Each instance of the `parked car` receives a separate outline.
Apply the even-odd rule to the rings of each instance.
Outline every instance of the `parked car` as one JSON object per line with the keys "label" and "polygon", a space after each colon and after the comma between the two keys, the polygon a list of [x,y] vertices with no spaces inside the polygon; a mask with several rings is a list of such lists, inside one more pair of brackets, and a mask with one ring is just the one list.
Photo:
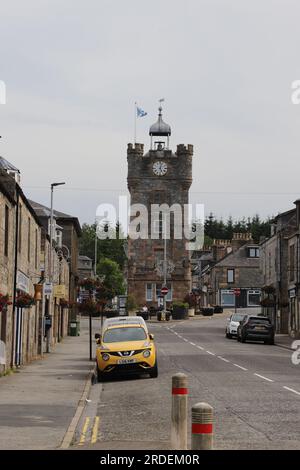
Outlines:
{"label": "parked car", "polygon": [[262,341],[266,344],[274,344],[274,334],[275,336],[274,328],[269,318],[261,316],[246,315],[240,323],[237,330],[237,340],[243,343],[248,340],[257,341]]}
{"label": "parked car", "polygon": [[226,338],[230,339],[237,336],[237,330],[240,323],[240,321],[242,321],[246,314],[240,313],[234,313],[227,319],[227,323],[225,332]]}
{"label": "parked car", "polygon": [[149,333],[144,319],[138,316],[126,317],[122,317],[107,319],[104,323],[101,335],[96,333],[95,338],[97,342],[96,356],[97,374],[98,382],[104,378],[113,374],[148,374],[155,379],[158,375],[157,358],[153,335]]}

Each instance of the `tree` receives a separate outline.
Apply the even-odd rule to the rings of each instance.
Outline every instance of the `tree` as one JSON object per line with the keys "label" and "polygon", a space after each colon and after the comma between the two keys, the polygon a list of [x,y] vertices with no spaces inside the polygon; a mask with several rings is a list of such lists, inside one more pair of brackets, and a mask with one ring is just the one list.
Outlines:
{"label": "tree", "polygon": [[[110,259],[116,262],[121,269],[123,269],[125,264],[126,257],[124,249],[124,243],[126,240],[118,237],[121,232],[121,228],[119,224],[117,224],[116,231],[116,239],[106,239],[102,240],[98,238],[97,243],[97,266],[100,260],[106,258]],[[83,224],[82,229],[82,235],[80,238],[79,246],[80,254],[85,255],[89,257],[94,261],[95,255],[95,244],[96,224],[88,225],[90,224]]]}
{"label": "tree", "polygon": [[112,260],[108,258],[102,258],[97,266],[97,272],[100,278],[104,278],[102,282],[103,286],[111,296],[112,299],[116,295],[121,295],[125,293],[125,289],[124,280],[123,274],[117,262]]}

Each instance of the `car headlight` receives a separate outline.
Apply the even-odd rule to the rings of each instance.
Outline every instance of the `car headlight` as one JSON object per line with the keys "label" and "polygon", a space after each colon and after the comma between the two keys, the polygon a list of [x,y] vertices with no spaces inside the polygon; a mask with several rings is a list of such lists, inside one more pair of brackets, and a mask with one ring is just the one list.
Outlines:
{"label": "car headlight", "polygon": [[144,350],[143,352],[143,356],[146,358],[148,358],[150,356],[151,352],[150,350]]}
{"label": "car headlight", "polygon": [[102,354],[102,358],[104,361],[108,361],[110,357],[109,354],[105,353]]}

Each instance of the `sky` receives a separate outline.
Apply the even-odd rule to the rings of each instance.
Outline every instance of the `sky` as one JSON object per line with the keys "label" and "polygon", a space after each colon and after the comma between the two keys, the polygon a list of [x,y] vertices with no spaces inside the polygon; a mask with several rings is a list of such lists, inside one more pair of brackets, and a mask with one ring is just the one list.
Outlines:
{"label": "sky", "polygon": [[0,154],[20,169],[22,187],[27,197],[46,205],[50,203],[50,183],[65,180],[66,185],[55,190],[55,208],[78,217],[81,223],[92,223],[100,203],[117,203],[119,194],[126,194],[127,162],[126,157],[127,143],[134,139],[134,102],[138,103],[148,114],[137,121],[137,140],[149,148],[149,128],[157,119],[158,100],[164,96],[163,118],[172,128],[170,147],[175,150],[179,143],[194,144],[193,182],[190,192],[191,203],[204,203],[206,215],[212,212],[219,217],[248,217],[257,214],[264,218],[293,207],[293,201],[300,197],[299,175],[300,171],[300,105],[291,104],[291,83],[300,79],[300,4],[298,0],[151,0],[84,0],[2,0],[0,23],[0,79],[6,83],[6,105],[0,104]]}

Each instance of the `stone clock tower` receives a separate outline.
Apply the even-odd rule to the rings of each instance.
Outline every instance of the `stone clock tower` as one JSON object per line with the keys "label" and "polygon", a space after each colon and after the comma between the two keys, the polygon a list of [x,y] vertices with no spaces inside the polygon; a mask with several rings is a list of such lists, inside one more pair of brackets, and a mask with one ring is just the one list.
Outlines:
{"label": "stone clock tower", "polygon": [[[180,144],[175,153],[169,148],[169,140],[171,133],[171,127],[162,120],[162,108],[160,107],[157,122],[151,126],[149,133],[151,140],[150,150],[144,154],[144,144],[128,144],[127,156],[128,164],[128,187],[131,198],[130,204],[142,204],[148,209],[148,237],[135,239],[129,238],[128,245],[128,294],[134,297],[139,307],[145,305],[156,306],[161,302],[160,290],[164,282],[164,267],[166,269],[169,292],[166,299],[168,304],[175,300],[183,301],[185,295],[191,291],[191,279],[190,256],[189,252],[186,248],[187,242],[183,234],[184,212],[184,205],[189,203],[189,189],[192,182],[192,168],[193,146]],[[151,206],[166,204],[170,207],[175,204],[183,213],[178,225],[178,217],[175,219],[171,209],[169,237],[165,243],[164,236],[162,213],[151,217]],[[178,229],[179,224],[182,236],[178,238]]]}

